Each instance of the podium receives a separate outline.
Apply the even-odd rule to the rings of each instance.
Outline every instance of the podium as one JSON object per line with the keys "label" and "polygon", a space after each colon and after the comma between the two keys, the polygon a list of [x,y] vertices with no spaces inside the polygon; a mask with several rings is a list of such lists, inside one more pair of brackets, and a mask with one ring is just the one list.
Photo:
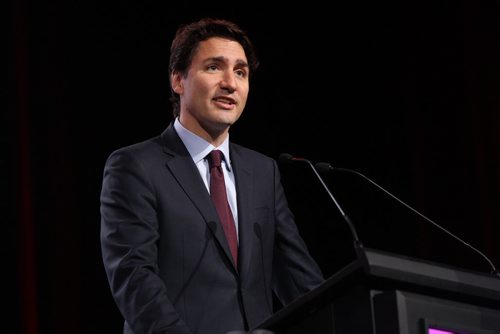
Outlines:
{"label": "podium", "polygon": [[356,259],[328,279],[320,286],[287,305],[261,324],[257,328],[270,330],[277,334],[448,334],[500,334],[500,277],[471,271],[373,249],[359,248]]}

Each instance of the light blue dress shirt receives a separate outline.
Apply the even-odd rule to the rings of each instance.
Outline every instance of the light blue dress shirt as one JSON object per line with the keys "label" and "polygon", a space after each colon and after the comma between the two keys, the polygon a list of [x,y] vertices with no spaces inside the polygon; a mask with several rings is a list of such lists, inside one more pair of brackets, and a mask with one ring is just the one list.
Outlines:
{"label": "light blue dress shirt", "polygon": [[234,173],[232,172],[230,155],[229,150],[229,135],[219,147],[215,147],[204,139],[193,133],[184,127],[177,117],[174,122],[174,127],[177,133],[184,144],[198,169],[208,192],[210,192],[210,173],[208,163],[206,157],[212,150],[217,149],[223,152],[224,157],[222,164],[228,201],[234,218],[237,235],[238,235],[237,193],[236,193]]}

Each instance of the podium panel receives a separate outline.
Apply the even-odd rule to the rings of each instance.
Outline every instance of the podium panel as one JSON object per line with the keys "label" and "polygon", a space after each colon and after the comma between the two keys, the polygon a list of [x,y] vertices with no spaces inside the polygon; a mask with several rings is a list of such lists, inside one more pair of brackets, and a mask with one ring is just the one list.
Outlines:
{"label": "podium panel", "polygon": [[449,300],[437,298],[395,290],[375,294],[373,298],[373,306],[376,332],[387,334],[435,334],[439,333],[460,334],[487,334],[500,333],[500,311],[474,305],[455,302]]}

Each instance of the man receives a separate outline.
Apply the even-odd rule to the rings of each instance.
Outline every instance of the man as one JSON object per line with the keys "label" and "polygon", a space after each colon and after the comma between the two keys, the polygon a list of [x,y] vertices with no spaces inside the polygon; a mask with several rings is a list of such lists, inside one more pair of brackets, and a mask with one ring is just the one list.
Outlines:
{"label": "man", "polygon": [[172,44],[169,69],[175,120],[160,136],[113,152],[106,162],[101,197],[102,230],[101,237],[103,259],[113,296],[125,320],[124,333],[180,333],[223,334],[232,330],[249,330],[273,314],[273,291],[284,305],[322,283],[323,277],[299,235],[283,191],[276,161],[259,153],[229,142],[229,129],[239,118],[247,101],[250,77],[258,65],[252,45],[245,33],[234,23],[222,20],[204,19],[179,28]]}

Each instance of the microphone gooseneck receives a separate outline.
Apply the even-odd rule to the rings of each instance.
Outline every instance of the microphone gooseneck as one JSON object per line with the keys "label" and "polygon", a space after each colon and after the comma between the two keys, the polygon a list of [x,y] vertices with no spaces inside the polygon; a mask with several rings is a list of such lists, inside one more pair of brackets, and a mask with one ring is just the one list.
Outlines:
{"label": "microphone gooseneck", "polygon": [[301,162],[305,163],[309,165],[320,182],[328,194],[331,199],[334,203],[349,227],[351,233],[354,241],[354,247],[357,249],[363,247],[353,223],[343,210],[335,198],[332,194],[322,178],[312,163],[312,162],[306,159],[302,158],[295,157],[290,154],[286,153],[282,153],[279,157],[279,161],[284,163],[297,162]]}
{"label": "microphone gooseneck", "polygon": [[429,218],[424,215],[401,200],[387,190],[382,187],[363,174],[354,170],[343,168],[334,167],[329,163],[324,162],[320,162],[315,165],[317,169],[321,172],[346,172],[360,176],[397,201],[401,204],[409,209],[433,225],[460,242],[474,251],[481,256],[487,261],[491,268],[491,274],[499,278],[500,278],[500,272],[496,268],[492,262],[487,256],[477,249],[457,236]]}

